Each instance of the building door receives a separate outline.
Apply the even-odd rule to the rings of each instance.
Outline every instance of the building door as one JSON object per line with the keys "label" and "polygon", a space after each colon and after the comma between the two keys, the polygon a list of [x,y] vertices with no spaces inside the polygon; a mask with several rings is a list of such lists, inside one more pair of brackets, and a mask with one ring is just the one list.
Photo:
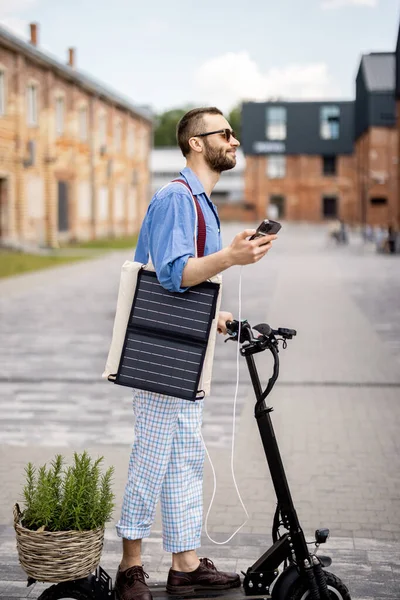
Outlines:
{"label": "building door", "polygon": [[69,223],[68,190],[68,186],[67,182],[63,181],[58,181],[58,232],[65,232],[69,230]]}
{"label": "building door", "polygon": [[285,197],[281,195],[271,195],[270,197],[268,211],[268,218],[275,220],[276,219],[284,218],[285,214]]}
{"label": "building door", "polygon": [[4,239],[8,234],[8,182],[6,178],[0,178],[0,240]]}
{"label": "building door", "polygon": [[322,210],[324,219],[325,218],[337,218],[338,214],[338,206],[337,197],[335,196],[324,196],[323,199],[323,203]]}

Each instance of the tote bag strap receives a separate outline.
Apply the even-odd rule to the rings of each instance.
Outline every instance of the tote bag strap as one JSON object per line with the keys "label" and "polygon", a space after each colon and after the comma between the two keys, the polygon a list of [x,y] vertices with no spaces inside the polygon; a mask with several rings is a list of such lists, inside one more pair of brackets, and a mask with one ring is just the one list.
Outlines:
{"label": "tote bag strap", "polygon": [[203,212],[199,203],[196,197],[192,192],[191,188],[185,180],[180,179],[176,179],[170,182],[173,183],[179,183],[184,185],[188,189],[191,194],[195,204],[197,215],[197,221],[198,225],[197,234],[197,257],[203,257],[205,248],[206,236],[206,226]]}

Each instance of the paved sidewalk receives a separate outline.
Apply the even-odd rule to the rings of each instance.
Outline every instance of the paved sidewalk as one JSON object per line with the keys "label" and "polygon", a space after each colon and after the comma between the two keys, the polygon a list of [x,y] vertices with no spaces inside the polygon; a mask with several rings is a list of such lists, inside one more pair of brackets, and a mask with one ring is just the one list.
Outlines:
{"label": "paved sidewalk", "polygon": [[[281,354],[281,378],[270,400],[275,409],[272,417],[299,517],[310,540],[316,527],[330,526],[332,538],[323,552],[332,551],[332,570],[347,582],[354,600],[400,599],[400,407],[400,259],[373,254],[356,243],[344,248],[329,247],[322,227],[285,225],[273,250],[265,260],[242,270],[242,316],[252,321],[297,328],[298,335]],[[1,345],[0,408],[0,473],[3,484],[0,491],[0,598],[36,597],[44,587],[40,584],[25,591],[22,571],[18,568],[11,519],[13,502],[19,500],[24,466],[29,459],[40,465],[60,452],[70,456],[73,450],[88,450],[116,467],[117,518],[124,486],[132,434],[130,390],[100,380],[111,333],[120,266],[128,253],[115,253],[99,259],[0,282]],[[235,474],[250,518],[239,534],[225,546],[212,546],[205,537],[201,552],[216,559],[221,568],[246,569],[270,543],[270,530],[275,501],[252,412],[253,399],[244,362],[241,358],[235,446]],[[213,395],[206,404],[203,434],[217,473],[218,488],[209,520],[209,533],[219,541],[225,539],[242,523],[244,515],[234,489],[230,467],[232,412],[236,372],[236,345],[218,340]],[[160,537],[161,523],[158,513],[153,537],[145,543],[145,565],[154,581],[164,579],[170,559],[162,553]],[[238,316],[237,288],[240,268],[233,268],[224,275],[224,308]],[[119,560],[119,542],[110,526],[102,564],[113,576]],[[206,509],[212,495],[212,473],[206,465],[204,496]],[[227,244],[240,226],[224,226],[224,240]],[[257,357],[257,364],[269,374],[270,362],[265,355]]]}

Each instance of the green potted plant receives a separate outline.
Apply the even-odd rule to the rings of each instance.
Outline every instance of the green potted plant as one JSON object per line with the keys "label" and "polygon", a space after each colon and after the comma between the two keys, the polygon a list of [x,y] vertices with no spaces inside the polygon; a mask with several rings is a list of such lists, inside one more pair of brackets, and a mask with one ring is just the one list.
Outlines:
{"label": "green potted plant", "polygon": [[23,491],[25,508],[21,511],[18,503],[14,507],[14,526],[16,533],[18,554],[21,565],[29,577],[35,580],[47,582],[61,582],[85,577],[98,567],[103,546],[105,523],[111,519],[114,506],[114,496],[111,485],[114,470],[112,466],[104,473],[100,472],[103,456],[94,461],[85,450],[82,454],[74,453],[74,460],[72,466],[66,467],[64,457],[57,455],[48,468],[46,464],[37,469],[29,462],[25,469],[26,479]]}

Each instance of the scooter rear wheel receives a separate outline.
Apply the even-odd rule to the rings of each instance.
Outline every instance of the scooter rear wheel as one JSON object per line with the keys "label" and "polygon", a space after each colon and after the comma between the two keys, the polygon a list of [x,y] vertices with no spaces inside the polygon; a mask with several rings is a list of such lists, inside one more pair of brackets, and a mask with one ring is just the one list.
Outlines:
{"label": "scooter rear wheel", "polygon": [[[332,600],[351,600],[351,598],[348,590],[344,583],[336,576],[330,572],[324,571],[326,578],[328,589]],[[290,589],[287,598],[289,600],[308,600],[310,597],[310,592],[307,588],[306,584],[300,581],[296,581]]]}
{"label": "scooter rear wheel", "polygon": [[95,598],[94,594],[89,591],[83,590],[73,582],[69,582],[62,584],[57,584],[53,585],[45,590],[40,596],[38,600],[92,600]]}

